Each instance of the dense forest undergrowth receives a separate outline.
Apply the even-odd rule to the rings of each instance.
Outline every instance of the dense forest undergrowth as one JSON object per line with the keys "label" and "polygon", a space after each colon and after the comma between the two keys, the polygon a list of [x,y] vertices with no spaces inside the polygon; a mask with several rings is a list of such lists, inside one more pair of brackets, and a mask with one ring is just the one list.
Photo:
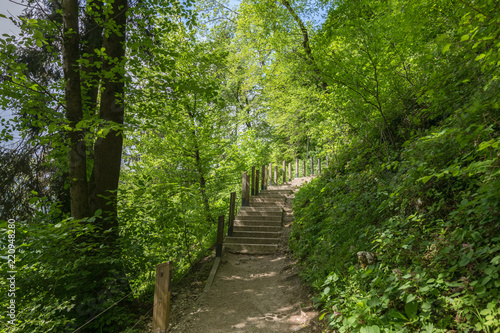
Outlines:
{"label": "dense forest undergrowth", "polygon": [[[229,192],[241,190],[241,173],[255,166],[329,157],[330,167],[297,194],[291,246],[303,270],[302,278],[316,289],[318,303],[332,332],[500,332],[499,130],[500,126],[500,5],[495,0],[374,0],[370,1],[244,0],[237,4],[222,1],[98,0],[29,0],[21,17],[12,19],[22,32],[18,35],[4,34],[0,39],[0,107],[13,115],[1,119],[0,142],[1,233],[0,332],[79,332],[133,332],[142,314],[136,310],[153,306],[154,266],[173,259],[176,283],[214,245],[217,216],[228,213]],[[376,261],[364,268],[358,263],[358,251],[376,254]]]}

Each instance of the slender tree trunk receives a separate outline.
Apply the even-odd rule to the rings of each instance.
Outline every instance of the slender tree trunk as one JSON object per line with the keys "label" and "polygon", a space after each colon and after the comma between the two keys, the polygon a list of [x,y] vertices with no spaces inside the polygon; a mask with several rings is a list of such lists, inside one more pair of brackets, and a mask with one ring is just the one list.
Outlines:
{"label": "slender tree trunk", "polygon": [[80,41],[79,34],[78,0],[63,0],[62,4],[63,16],[63,68],[65,80],[66,116],[70,123],[71,130],[67,131],[70,140],[69,161],[70,196],[71,210],[71,216],[77,219],[88,217],[90,214],[88,203],[88,191],[86,161],[86,145],[81,130],[76,130],[76,124],[83,119],[81,86],[80,83],[80,74],[78,66]]}
{"label": "slender tree trunk", "polygon": [[196,141],[195,157],[196,167],[199,177],[200,191],[202,198],[206,216],[207,222],[211,223],[212,225],[216,221],[212,218],[211,214],[209,201],[208,196],[206,190],[206,182],[201,161],[200,152]]}
{"label": "slender tree trunk", "polygon": [[317,81],[319,86],[322,90],[326,90],[327,84],[321,75],[321,71],[319,69],[312,53],[312,49],[311,49],[309,40],[309,36],[307,28],[301,19],[297,14],[293,8],[288,0],[281,0],[281,2],[292,16],[296,22],[300,29],[302,34],[302,45],[304,50],[306,54],[306,61],[311,67],[316,76]]}

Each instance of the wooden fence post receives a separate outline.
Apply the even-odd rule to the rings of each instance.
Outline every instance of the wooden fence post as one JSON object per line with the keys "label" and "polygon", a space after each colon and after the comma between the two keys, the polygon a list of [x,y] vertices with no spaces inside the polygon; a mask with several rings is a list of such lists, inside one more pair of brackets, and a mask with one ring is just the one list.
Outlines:
{"label": "wooden fence post", "polygon": [[329,158],[330,157],[326,156],[326,165],[328,168],[329,164]]}
{"label": "wooden fence post", "polygon": [[318,174],[321,174],[321,160],[322,159],[318,158]]}
{"label": "wooden fence post", "polygon": [[311,171],[310,175],[313,176],[314,174],[314,161],[312,156],[311,159]]}
{"label": "wooden fence post", "polygon": [[167,331],[169,323],[170,309],[171,284],[172,266],[172,261],[170,261],[156,266],[156,273],[155,286],[154,299],[153,322],[153,333],[164,333]]}
{"label": "wooden fence post", "polygon": [[269,180],[268,185],[271,186],[272,184],[272,163],[269,163],[269,167],[268,176]]}
{"label": "wooden fence post", "polygon": [[258,195],[259,191],[259,170],[256,170],[255,177],[255,188],[254,192],[256,192],[253,194]]}
{"label": "wooden fence post", "polygon": [[217,239],[216,252],[216,257],[220,257],[222,256],[223,242],[224,222],[224,215],[220,215],[218,219]]}
{"label": "wooden fence post", "polygon": [[288,169],[289,173],[288,171],[289,175],[289,182],[293,181],[292,180],[292,173],[291,162],[289,162]]}
{"label": "wooden fence post", "polygon": [[251,194],[252,196],[255,195],[255,166],[252,166],[251,173]]}
{"label": "wooden fence post", "polygon": [[235,208],[236,192],[231,192],[230,197],[229,219],[228,224],[228,236],[232,236],[233,234],[233,230],[235,215]]}
{"label": "wooden fence post", "polygon": [[265,177],[265,165],[263,165],[261,169],[261,189],[262,191],[265,190],[265,186],[266,182]]}
{"label": "wooden fence post", "polygon": [[298,158],[296,158],[295,165],[295,178],[298,178],[299,176],[299,162]]}
{"label": "wooden fence post", "polygon": [[303,160],[303,177],[306,177],[306,160]]}
{"label": "wooden fence post", "polygon": [[242,206],[248,206],[248,204],[246,196],[248,184],[247,183],[247,173],[248,172],[244,171],[242,177]]}
{"label": "wooden fence post", "polygon": [[278,185],[277,180],[277,172],[278,174],[277,170],[277,166],[275,166],[274,169],[274,185],[276,186]]}
{"label": "wooden fence post", "polygon": [[250,204],[250,175],[247,174],[246,178],[247,180],[246,194],[246,198],[247,206],[251,205]]}
{"label": "wooden fence post", "polygon": [[287,183],[286,182],[286,161],[283,161],[283,184]]}

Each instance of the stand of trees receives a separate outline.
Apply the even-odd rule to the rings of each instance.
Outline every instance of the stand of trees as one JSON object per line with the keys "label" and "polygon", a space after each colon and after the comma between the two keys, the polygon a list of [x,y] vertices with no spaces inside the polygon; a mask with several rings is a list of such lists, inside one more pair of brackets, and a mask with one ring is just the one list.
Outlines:
{"label": "stand of trees", "polygon": [[[309,157],[330,157],[330,169],[297,194],[291,246],[302,267],[304,280],[314,287],[326,321],[336,331],[496,331],[499,326],[498,288],[499,248],[499,83],[500,7],[493,1],[444,0],[432,1],[264,1],[244,0],[234,9],[224,2],[98,1],[30,1],[20,21],[22,35],[0,37],[0,107],[13,111],[15,119],[2,121],[1,142],[8,143],[16,130],[24,138],[14,147],[1,149],[0,161],[2,196],[0,218],[2,251],[8,250],[8,219],[16,220],[16,303],[19,310],[15,327],[1,328],[10,332],[70,332],[86,324],[80,331],[118,332],[136,323],[138,306],[152,302],[154,264],[170,259],[177,261],[176,279],[211,248],[215,235],[215,217],[227,212],[229,192],[238,189],[240,172],[252,165]],[[375,252],[379,261],[364,270],[357,264],[357,251]],[[6,308],[8,284],[0,281],[0,304]],[[119,304],[95,319],[97,315],[119,300]],[[2,271],[7,271],[7,260],[0,261]]]}

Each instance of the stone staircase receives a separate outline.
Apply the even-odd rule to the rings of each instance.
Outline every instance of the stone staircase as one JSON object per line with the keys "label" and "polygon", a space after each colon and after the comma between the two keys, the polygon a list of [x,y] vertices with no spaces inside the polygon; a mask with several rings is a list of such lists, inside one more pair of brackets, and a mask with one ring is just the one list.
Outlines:
{"label": "stone staircase", "polygon": [[262,191],[256,196],[250,197],[250,206],[241,206],[234,222],[233,235],[224,239],[224,246],[226,251],[236,253],[261,254],[270,254],[275,252],[278,248],[283,223],[285,202],[288,195],[292,194],[293,185],[281,185],[279,186],[269,186],[267,190]]}

